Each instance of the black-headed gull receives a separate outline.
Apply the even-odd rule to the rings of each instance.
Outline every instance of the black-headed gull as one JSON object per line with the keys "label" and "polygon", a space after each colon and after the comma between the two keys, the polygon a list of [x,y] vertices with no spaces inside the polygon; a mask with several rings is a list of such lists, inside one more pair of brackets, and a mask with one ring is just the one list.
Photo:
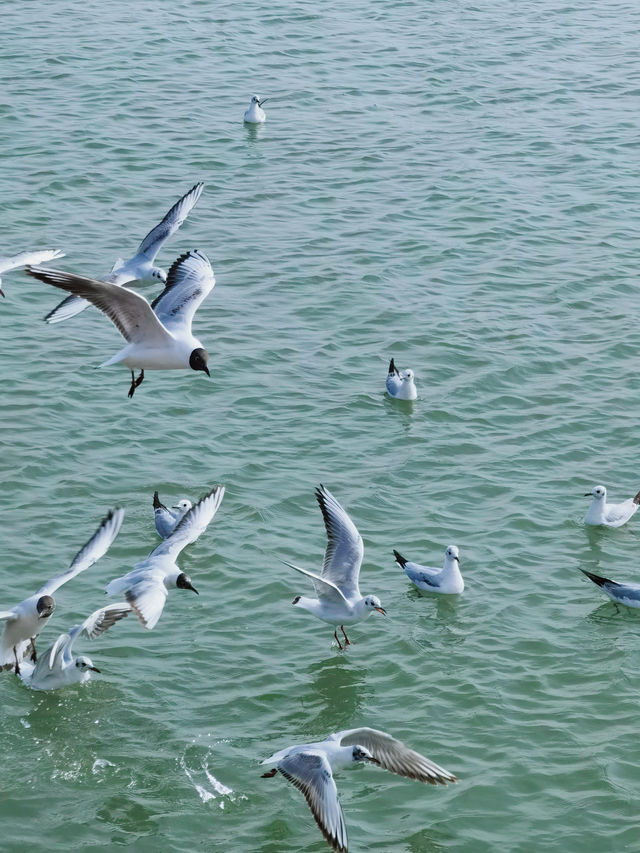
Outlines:
{"label": "black-headed gull", "polygon": [[417,397],[417,390],[414,381],[414,372],[410,369],[400,372],[395,366],[393,357],[390,362],[386,382],[386,389],[390,397],[403,400],[415,400]]}
{"label": "black-headed gull", "polygon": [[585,495],[593,498],[584,519],[584,524],[595,525],[601,525],[611,527],[619,527],[626,523],[636,512],[640,503],[640,492],[620,504],[607,504],[607,491],[604,486],[598,485]]}
{"label": "black-headed gull", "polygon": [[458,594],[464,591],[464,581],[460,571],[459,562],[459,551],[456,546],[452,545],[446,548],[443,568],[428,567],[406,560],[395,548],[393,552],[397,561],[411,581],[420,589],[431,592],[450,594]]}
{"label": "black-headed gull", "polygon": [[124,509],[116,509],[109,512],[91,538],[77,554],[68,569],[63,573],[48,581],[34,594],[11,609],[0,611],[0,621],[4,619],[5,625],[0,648],[0,669],[10,669],[15,666],[15,673],[19,675],[19,666],[30,643],[32,648],[32,660],[36,661],[35,646],[35,639],[45,625],[55,606],[53,594],[59,587],[81,572],[86,570],[105,554],[117,535],[124,517]]}
{"label": "black-headed gull", "polygon": [[581,570],[585,575],[605,592],[614,602],[637,608],[640,607],[640,584],[636,583],[619,583],[609,579],[592,573],[581,568]]}
{"label": "black-headed gull", "polygon": [[176,527],[173,533],[153,550],[145,560],[135,565],[133,570],[124,576],[113,580],[106,586],[106,592],[111,595],[123,594],[145,628],[150,631],[157,623],[162,613],[169,589],[188,589],[198,594],[190,579],[176,564],[175,560],[185,546],[194,542],[208,526],[219,507],[225,492],[224,486],[219,485],[215,487],[188,511]]}
{"label": "black-headed gull", "polygon": [[352,520],[330,492],[321,485],[316,490],[316,497],[323,515],[328,540],[321,575],[312,572],[285,561],[285,564],[310,578],[316,590],[317,600],[296,595],[293,604],[310,612],[318,618],[335,626],[334,634],[338,647],[343,648],[336,632],[339,625],[346,645],[351,644],[344,630],[344,624],[353,624],[369,616],[375,610],[384,614],[380,600],[374,595],[361,596],[358,581],[364,551],[362,539]]}
{"label": "black-headed gull", "polygon": [[8,271],[24,267],[27,265],[34,265],[60,258],[65,256],[65,253],[59,250],[48,250],[41,250],[25,251],[12,256],[6,256],[0,257],[0,295],[4,297],[5,295],[1,287],[2,281],[1,275]]}
{"label": "black-headed gull", "polygon": [[[136,255],[126,261],[119,257],[111,271],[99,278],[107,282],[119,285],[135,280],[153,278],[166,282],[167,272],[153,264],[161,247],[181,226],[200,197],[204,185],[201,181],[195,185],[173,205],[161,222],[150,231],[139,245]],[[73,317],[92,304],[81,296],[71,295],[64,300],[45,317],[47,323],[57,323]]]}
{"label": "black-headed gull", "polygon": [[302,792],[321,831],[328,844],[339,853],[347,853],[347,833],[334,779],[333,772],[357,762],[371,763],[399,775],[418,781],[434,785],[452,783],[458,781],[457,777],[385,732],[369,728],[357,728],[332,734],[325,741],[292,746],[281,750],[265,760],[261,764],[275,763],[275,767],[262,776],[268,778],[280,773]]}
{"label": "black-headed gull", "polygon": [[244,122],[254,124],[259,124],[265,122],[266,118],[266,115],[261,105],[269,99],[260,99],[258,95],[253,95],[249,107],[244,113]]}
{"label": "black-headed gull", "polygon": [[164,505],[159,499],[158,491],[155,491],[153,496],[154,518],[155,527],[158,534],[164,539],[171,535],[179,522],[192,506],[192,502],[187,499],[182,499],[175,505],[169,508]]}
{"label": "black-headed gull", "polygon": [[[27,268],[28,274],[46,283],[86,298],[102,311],[115,325],[127,342],[127,346],[98,366],[102,367],[121,362],[131,369],[132,378],[128,396],[132,397],[136,389],[144,379],[144,370],[192,369],[211,375],[207,366],[209,355],[198,339],[193,336],[191,328],[193,316],[201,303],[215,285],[213,270],[206,256],[197,249],[179,257],[170,268],[165,288],[151,305],[143,296],[126,287],[82,277],[67,272],[44,268]],[[134,369],[140,369],[140,375],[135,379]]]}
{"label": "black-headed gull", "polygon": [[68,633],[61,634],[49,648],[39,658],[35,665],[25,661],[21,667],[20,676],[25,684],[35,690],[50,690],[89,680],[92,672],[101,672],[93,664],[92,660],[84,655],[76,656],[72,655],[72,647],[79,635],[91,639],[97,638],[118,621],[126,617],[131,611],[130,604],[121,601],[96,610],[81,623],[71,628]]}

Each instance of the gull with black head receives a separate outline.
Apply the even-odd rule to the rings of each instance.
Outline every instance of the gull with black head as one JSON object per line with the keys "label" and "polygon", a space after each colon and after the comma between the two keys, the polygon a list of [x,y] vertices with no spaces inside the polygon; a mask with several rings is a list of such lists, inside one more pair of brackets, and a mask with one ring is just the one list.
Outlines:
{"label": "gull with black head", "polygon": [[272,770],[263,774],[263,779],[275,776],[278,772],[303,793],[317,824],[330,847],[339,853],[348,853],[346,829],[334,779],[333,772],[356,763],[372,764],[396,774],[424,783],[435,785],[458,781],[457,777],[385,732],[365,727],[333,733],[324,741],[287,747],[264,760],[261,764],[276,764]]}
{"label": "gull with black head", "polygon": [[71,652],[74,643],[81,635],[91,640],[100,636],[117,622],[126,617],[132,609],[127,602],[119,602],[96,610],[81,623],[72,627],[68,633],[61,634],[42,656],[41,654],[36,663],[24,662],[21,668],[20,675],[26,685],[35,690],[49,690],[67,686],[74,683],[83,683],[89,680],[92,672],[101,673],[89,657],[83,655],[75,656]]}
{"label": "gull with black head", "polygon": [[[179,229],[198,200],[205,184],[198,182],[174,204],[159,224],[152,229],[141,242],[135,255],[127,260],[118,258],[110,272],[100,277],[101,280],[118,285],[122,285],[130,281],[154,278],[166,283],[167,273],[163,269],[155,266],[155,259],[163,244]],[[65,299],[44,318],[47,323],[57,323],[77,315],[91,305],[90,301],[76,295],[71,295]],[[37,261],[26,261],[25,263],[37,263]]]}
{"label": "gull with black head", "polygon": [[350,642],[344,629],[345,624],[354,624],[368,617],[374,610],[386,614],[378,597],[373,595],[361,596],[359,588],[359,576],[364,550],[362,539],[355,525],[343,508],[329,491],[321,485],[316,490],[316,497],[323,515],[328,541],[321,574],[316,574],[284,560],[285,564],[310,578],[316,590],[317,599],[296,596],[292,604],[312,613],[316,617],[335,626],[334,635],[339,648],[343,648],[337,634],[337,627],[341,629],[346,647]]}
{"label": "gull with black head", "polygon": [[[208,258],[197,249],[186,253],[176,260],[169,271],[165,288],[151,305],[144,297],[127,287],[86,278],[62,271],[50,269],[27,267],[28,274],[46,283],[88,299],[111,320],[127,342],[127,346],[98,366],[102,367],[121,362],[130,368],[132,377],[128,397],[132,396],[143,380],[145,370],[193,369],[211,375],[207,366],[209,355],[198,339],[193,336],[191,328],[194,314],[199,306],[215,285],[215,278]],[[140,369],[140,375],[135,379],[134,369]]]}
{"label": "gull with black head", "polygon": [[14,669],[16,675],[20,673],[20,665],[30,644],[32,649],[31,660],[36,661],[35,639],[46,624],[54,609],[55,605],[53,594],[58,588],[81,572],[86,570],[105,554],[117,535],[124,517],[124,509],[116,509],[109,512],[91,538],[77,554],[67,570],[44,584],[37,592],[11,609],[0,611],[0,621],[6,622],[0,645],[0,669]]}
{"label": "gull with black head", "polygon": [[113,580],[106,586],[106,592],[110,595],[122,594],[135,612],[144,628],[150,631],[154,628],[162,613],[169,589],[187,589],[199,595],[190,578],[177,566],[175,561],[183,548],[192,543],[202,534],[215,515],[223,498],[225,489],[223,485],[217,485],[185,514],[171,535],[157,546],[145,560],[135,565],[133,570],[124,576]]}

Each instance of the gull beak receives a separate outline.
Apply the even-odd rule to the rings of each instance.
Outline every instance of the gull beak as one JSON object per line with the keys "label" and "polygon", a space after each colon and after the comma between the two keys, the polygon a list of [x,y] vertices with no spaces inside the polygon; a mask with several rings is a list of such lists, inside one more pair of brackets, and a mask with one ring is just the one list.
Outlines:
{"label": "gull beak", "polygon": [[207,366],[205,365],[203,368],[203,372],[205,372],[209,378],[211,376],[210,372]]}
{"label": "gull beak", "polygon": [[185,587],[183,588],[189,589],[195,593],[199,595],[198,591],[193,586],[191,583],[185,583]]}
{"label": "gull beak", "polygon": [[458,556],[455,556],[454,558],[458,563],[460,566],[460,561]]}
{"label": "gull beak", "polygon": [[591,492],[587,493],[585,493],[584,496],[591,496],[594,494]]}
{"label": "gull beak", "polygon": [[1,287],[0,289],[0,296],[5,297],[5,295]]}
{"label": "gull beak", "polygon": [[368,760],[369,762],[374,764],[380,766],[380,761],[376,758],[372,756],[368,758]]}
{"label": "gull beak", "polygon": [[374,609],[386,616],[386,611],[381,607],[375,607]]}
{"label": "gull beak", "polygon": [[261,101],[258,101],[258,106],[261,108],[263,104],[269,100],[270,99],[266,98]]}
{"label": "gull beak", "polygon": [[97,673],[98,673],[102,672],[97,668],[94,666],[89,667],[87,668]]}

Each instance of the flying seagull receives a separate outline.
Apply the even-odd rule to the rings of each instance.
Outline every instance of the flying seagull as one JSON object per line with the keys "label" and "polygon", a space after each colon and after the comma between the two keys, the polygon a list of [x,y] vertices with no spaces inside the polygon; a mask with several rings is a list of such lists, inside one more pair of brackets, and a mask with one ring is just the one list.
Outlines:
{"label": "flying seagull", "polygon": [[[65,256],[64,252],[57,250],[47,250],[24,251],[13,256],[8,256],[0,257],[0,276],[5,272],[23,267],[27,265],[34,265],[60,258]],[[4,297],[5,295],[1,287],[2,283],[2,278],[0,277],[0,295]]]}

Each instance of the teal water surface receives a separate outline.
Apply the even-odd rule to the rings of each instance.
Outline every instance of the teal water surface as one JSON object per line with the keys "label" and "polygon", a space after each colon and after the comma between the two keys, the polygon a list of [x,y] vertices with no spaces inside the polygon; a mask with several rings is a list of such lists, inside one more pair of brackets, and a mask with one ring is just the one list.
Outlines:
{"label": "teal water surface", "polygon": [[[40,322],[60,294],[18,272],[3,277],[1,522],[3,607],[17,602],[66,566],[110,506],[126,507],[125,523],[109,555],[61,590],[52,624],[41,634],[40,649],[104,601],[103,587],[155,547],[150,498],[196,498],[220,481],[228,490],[211,528],[179,558],[201,596],[174,591],[153,633],[130,617],[94,643],[78,643],[103,672],[90,683],[47,694],[28,691],[10,672],[0,680],[3,743],[0,809],[3,850],[321,852],[327,848],[300,793],[282,779],[262,780],[259,760],[284,746],[362,724],[389,731],[459,776],[459,784],[435,790],[372,768],[354,768],[336,777],[353,853],[471,853],[638,850],[640,638],[636,611],[618,612],[578,570],[638,580],[638,519],[617,530],[585,530],[583,493],[600,481],[620,500],[638,491],[640,293],[638,288],[640,11],[631,3],[488,2],[214,3],[56,1],[7,5],[0,44],[0,196],[3,201],[2,254],[49,246],[65,250],[64,268],[96,276],[127,255],[176,199],[200,179],[206,187],[197,207],[158,259],[165,268],[182,251],[198,247],[212,260],[218,284],[197,315],[193,329],[211,353],[212,376],[152,372],[130,401],[125,368],[93,369],[121,346],[117,331],[94,309],[58,327]],[[323,482],[349,511],[365,541],[361,591],[378,595],[387,611],[353,628],[348,652],[338,651],[328,626],[291,607],[293,596],[312,592],[281,560],[319,570],[326,540],[313,489]],[[458,544],[467,588],[462,596],[436,600],[410,586],[391,551],[436,566],[448,544]],[[405,405],[384,397],[388,357],[415,370],[420,399]],[[270,98],[264,127],[242,125],[251,93]]]}

